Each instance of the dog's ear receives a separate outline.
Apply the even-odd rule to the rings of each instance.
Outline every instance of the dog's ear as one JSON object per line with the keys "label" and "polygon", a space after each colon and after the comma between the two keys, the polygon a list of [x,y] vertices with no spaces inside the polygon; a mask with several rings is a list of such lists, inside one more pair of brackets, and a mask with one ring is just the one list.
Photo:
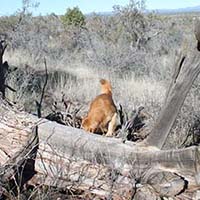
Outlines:
{"label": "dog's ear", "polygon": [[103,79],[102,80],[101,78],[100,83],[103,85],[107,83],[107,80]]}
{"label": "dog's ear", "polygon": [[111,94],[112,93],[112,89],[111,85],[109,81],[105,79],[101,79],[100,81],[101,85],[101,94]]}

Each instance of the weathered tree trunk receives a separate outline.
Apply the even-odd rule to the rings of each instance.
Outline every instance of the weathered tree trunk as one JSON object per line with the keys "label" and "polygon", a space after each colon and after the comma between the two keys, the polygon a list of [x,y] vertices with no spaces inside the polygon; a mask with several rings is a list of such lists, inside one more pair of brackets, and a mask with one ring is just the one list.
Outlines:
{"label": "weathered tree trunk", "polygon": [[182,192],[193,191],[200,187],[200,180],[199,176],[200,168],[200,147],[191,147],[186,149],[158,151],[150,148],[139,147],[132,142],[122,143],[121,139],[109,138],[93,134],[89,134],[81,130],[57,124],[43,119],[38,121],[38,118],[25,113],[18,112],[8,108],[5,112],[0,112],[3,120],[0,121],[0,133],[5,135],[0,139],[0,146],[1,154],[0,158],[1,166],[10,157],[12,157],[23,146],[19,141],[26,141],[30,133],[30,128],[37,125],[40,142],[35,163],[35,169],[36,173],[29,182],[29,184],[41,184],[70,189],[70,190],[78,188],[106,198],[112,197],[114,199],[130,199],[137,193],[136,197],[140,198],[143,192],[151,190],[157,196],[161,195],[166,196],[174,196],[178,194],[182,195]]}
{"label": "weathered tree trunk", "polygon": [[166,98],[165,103],[162,110],[160,115],[149,135],[145,141],[144,142],[145,145],[150,146],[155,146],[159,148],[160,149],[162,148],[171,129],[174,123],[179,111],[183,104],[188,92],[190,89],[194,81],[199,74],[200,72],[200,52],[194,50],[188,55],[180,55],[175,63],[174,70],[175,68],[174,72]]}

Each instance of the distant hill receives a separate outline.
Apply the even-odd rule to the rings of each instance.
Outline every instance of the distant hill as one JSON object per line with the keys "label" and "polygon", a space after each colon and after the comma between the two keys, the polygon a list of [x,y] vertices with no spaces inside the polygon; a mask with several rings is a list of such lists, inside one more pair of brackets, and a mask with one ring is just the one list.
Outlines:
{"label": "distant hill", "polygon": [[[162,14],[166,14],[181,13],[187,13],[196,12],[200,12],[200,4],[199,6],[191,7],[182,8],[174,9],[156,9],[148,10],[144,11],[147,13],[152,12],[154,12]],[[112,11],[108,11],[106,12],[100,12],[96,13],[96,14],[100,15],[105,16],[113,15],[115,13]],[[87,15],[86,13],[86,16],[90,16],[95,13],[88,13]]]}
{"label": "distant hill", "polygon": [[200,4],[199,6],[191,7],[184,8],[172,9],[160,9],[150,10],[153,11],[160,13],[185,13],[196,12],[200,12]]}

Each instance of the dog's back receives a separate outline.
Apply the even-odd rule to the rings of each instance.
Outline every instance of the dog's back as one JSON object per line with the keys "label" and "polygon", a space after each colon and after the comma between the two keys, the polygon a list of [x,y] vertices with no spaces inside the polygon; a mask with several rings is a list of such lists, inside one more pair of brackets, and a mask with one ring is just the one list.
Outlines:
{"label": "dog's back", "polygon": [[107,136],[111,136],[113,133],[115,127],[114,127],[116,123],[116,116],[117,110],[112,98],[112,90],[110,82],[104,79],[100,79],[101,87],[101,94],[96,97],[92,102],[90,105],[90,108],[87,116],[83,119],[82,124],[82,128],[87,131],[92,132],[103,132],[107,131]]}

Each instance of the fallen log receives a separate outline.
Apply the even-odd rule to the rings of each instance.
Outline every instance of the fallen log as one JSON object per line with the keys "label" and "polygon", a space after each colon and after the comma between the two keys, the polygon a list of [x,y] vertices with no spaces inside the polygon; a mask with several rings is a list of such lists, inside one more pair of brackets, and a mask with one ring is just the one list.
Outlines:
{"label": "fallen log", "polygon": [[[199,171],[200,161],[199,159],[200,151],[199,147],[193,147],[177,150],[159,150],[146,147],[139,147],[132,142],[122,143],[121,139],[113,138],[109,138],[93,134],[89,134],[81,130],[61,125],[44,119],[40,120],[33,116],[10,109],[6,113],[7,118],[5,119],[6,123],[0,122],[1,132],[9,133],[12,127],[15,137],[20,134],[21,140],[24,136],[21,133],[22,129],[28,135],[32,126],[38,125],[38,133],[40,141],[35,164],[35,171],[37,172],[29,182],[29,184],[38,185],[42,184],[62,188],[73,189],[78,188],[107,198],[111,196],[115,199],[130,199],[137,189],[149,184],[153,191],[167,196],[174,196],[183,191],[187,182],[187,190],[192,190],[200,187]],[[11,146],[13,150],[17,148],[15,143],[11,142]],[[169,173],[162,178],[164,172]]]}

